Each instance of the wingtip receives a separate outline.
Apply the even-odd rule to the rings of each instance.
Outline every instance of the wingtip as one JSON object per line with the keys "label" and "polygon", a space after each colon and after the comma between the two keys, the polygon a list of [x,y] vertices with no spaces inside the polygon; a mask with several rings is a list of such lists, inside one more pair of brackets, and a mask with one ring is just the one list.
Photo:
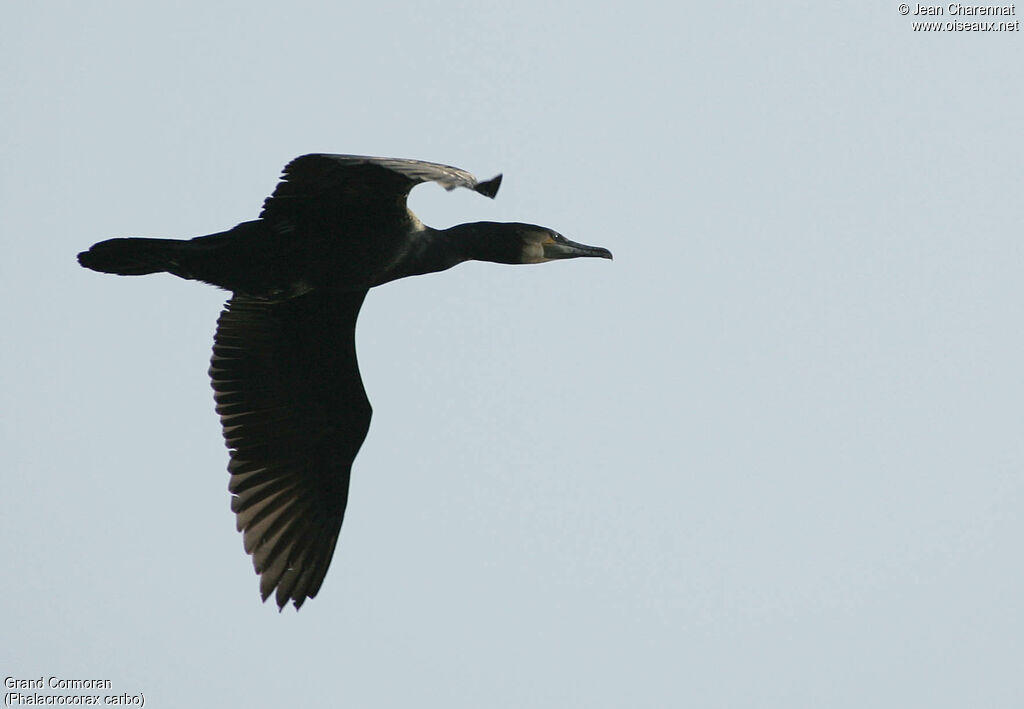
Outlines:
{"label": "wingtip", "polygon": [[[282,613],[287,604],[290,599],[286,598],[285,599],[275,598],[273,603],[277,605],[279,614]],[[265,604],[273,593],[273,589],[269,589],[265,594],[261,588],[261,594],[262,602]]]}
{"label": "wingtip", "polygon": [[503,175],[500,174],[490,180],[476,184],[475,191],[488,197],[494,199],[501,184]]}

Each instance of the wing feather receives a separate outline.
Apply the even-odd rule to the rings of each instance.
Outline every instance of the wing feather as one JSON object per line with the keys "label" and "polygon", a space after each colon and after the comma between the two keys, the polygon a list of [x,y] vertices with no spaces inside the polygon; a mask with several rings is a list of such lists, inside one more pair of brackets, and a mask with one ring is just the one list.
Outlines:
{"label": "wing feather", "polygon": [[449,191],[463,186],[491,198],[496,197],[502,175],[481,183],[468,171],[447,165],[408,159],[326,154],[309,154],[294,159],[285,167],[281,181],[264,203],[260,218],[291,223],[311,214],[332,215],[344,214],[350,223],[357,223],[362,219],[371,220],[378,225],[390,219],[406,219],[406,198],[412,187],[423,182],[436,182]]}
{"label": "wing feather", "polygon": [[331,561],[347,503],[351,465],[367,433],[372,412],[359,374],[354,341],[355,323],[366,292],[315,291],[280,303],[235,295],[220,316],[209,373],[231,458],[229,489],[245,549],[252,556],[264,601],[275,592],[279,608],[291,601],[298,608],[318,591]]}

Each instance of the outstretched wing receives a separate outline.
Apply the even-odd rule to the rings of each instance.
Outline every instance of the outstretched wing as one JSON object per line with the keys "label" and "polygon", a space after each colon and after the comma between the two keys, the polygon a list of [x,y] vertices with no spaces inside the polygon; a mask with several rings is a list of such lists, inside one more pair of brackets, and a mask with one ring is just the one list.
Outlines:
{"label": "outstretched wing", "polygon": [[281,609],[290,599],[297,608],[317,594],[330,563],[346,509],[351,465],[367,433],[372,413],[358,370],[354,339],[356,319],[366,292],[315,291],[284,302],[270,302],[235,294],[219,317],[210,370],[216,405],[230,455],[232,505],[247,553],[252,555],[264,601],[276,588],[276,602]]}
{"label": "outstretched wing", "polygon": [[406,218],[406,198],[412,187],[423,182],[433,181],[450,190],[460,187],[468,188],[492,198],[497,194],[502,175],[481,183],[470,173],[455,167],[416,160],[347,155],[311,154],[293,159],[284,169],[283,177],[271,196],[266,199],[260,217],[267,219],[293,219],[311,214],[334,215],[344,214],[351,222],[358,222],[362,216],[376,221]]}

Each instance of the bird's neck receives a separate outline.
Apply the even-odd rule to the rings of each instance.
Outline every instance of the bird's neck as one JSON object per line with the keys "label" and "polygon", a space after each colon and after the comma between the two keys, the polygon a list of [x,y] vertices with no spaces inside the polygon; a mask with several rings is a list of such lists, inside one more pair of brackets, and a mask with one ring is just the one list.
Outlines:
{"label": "bird's neck", "polygon": [[411,242],[408,249],[389,272],[385,282],[405,277],[443,271],[468,260],[507,262],[499,251],[493,222],[476,222],[457,225],[447,229],[438,230],[425,226]]}
{"label": "bird's neck", "polygon": [[443,250],[457,260],[453,264],[469,260],[486,261],[502,263],[512,263],[511,254],[505,254],[509,241],[505,236],[509,224],[491,222],[473,222],[454,226],[448,229],[435,231],[436,238],[445,244]]}

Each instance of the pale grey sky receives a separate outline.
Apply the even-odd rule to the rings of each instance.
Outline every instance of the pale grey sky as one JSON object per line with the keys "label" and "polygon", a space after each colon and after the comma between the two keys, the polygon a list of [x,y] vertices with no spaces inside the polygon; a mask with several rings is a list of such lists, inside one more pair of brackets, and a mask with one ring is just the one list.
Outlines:
{"label": "pale grey sky", "polygon": [[[148,706],[543,707],[1017,707],[1024,692],[1024,539],[1022,158],[1021,33],[917,33],[895,3],[263,3],[203,3],[18,2],[5,11],[1,95],[0,232],[3,236],[2,462],[0,675],[111,679],[115,693],[145,693]],[[375,421],[355,466],[347,522],[323,590],[298,613],[262,604],[228,504],[226,458],[206,373],[213,330],[225,293],[167,276],[115,279],[78,268],[75,253],[108,236],[199,236],[254,218],[289,158],[316,150],[430,159],[506,178],[497,201],[421,186],[410,202],[431,226],[478,220],[535,222],[615,252],[615,262],[583,260],[528,268],[475,263],[371,291],[356,336]]]}

